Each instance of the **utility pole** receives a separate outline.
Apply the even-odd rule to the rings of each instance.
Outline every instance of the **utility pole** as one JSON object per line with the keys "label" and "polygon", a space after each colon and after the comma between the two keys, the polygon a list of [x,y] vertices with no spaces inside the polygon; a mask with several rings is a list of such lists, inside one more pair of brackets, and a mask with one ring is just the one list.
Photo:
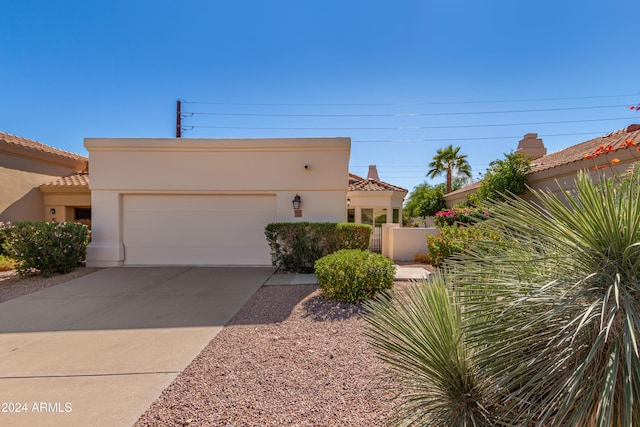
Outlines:
{"label": "utility pole", "polygon": [[181,127],[182,129],[181,120],[181,101],[177,99],[176,104],[176,138],[181,138]]}

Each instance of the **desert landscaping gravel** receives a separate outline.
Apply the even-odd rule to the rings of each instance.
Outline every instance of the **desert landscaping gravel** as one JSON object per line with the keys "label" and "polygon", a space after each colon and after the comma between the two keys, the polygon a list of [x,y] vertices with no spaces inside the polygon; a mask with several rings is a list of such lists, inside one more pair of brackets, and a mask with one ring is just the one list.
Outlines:
{"label": "desert landscaping gravel", "polygon": [[384,426],[393,408],[391,386],[385,367],[374,355],[363,334],[362,306],[336,303],[323,297],[315,284],[290,286],[269,286],[260,288],[240,311],[161,395],[138,421],[135,426]]}

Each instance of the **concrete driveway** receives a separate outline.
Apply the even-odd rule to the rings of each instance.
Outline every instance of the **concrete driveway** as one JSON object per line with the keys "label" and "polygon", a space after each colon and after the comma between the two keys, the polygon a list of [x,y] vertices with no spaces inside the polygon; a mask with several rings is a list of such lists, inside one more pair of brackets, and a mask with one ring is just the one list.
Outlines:
{"label": "concrete driveway", "polygon": [[160,394],[224,326],[258,288],[262,286],[274,272],[274,268],[212,267],[122,267],[102,270],[66,283],[0,304],[0,426],[131,426]]}

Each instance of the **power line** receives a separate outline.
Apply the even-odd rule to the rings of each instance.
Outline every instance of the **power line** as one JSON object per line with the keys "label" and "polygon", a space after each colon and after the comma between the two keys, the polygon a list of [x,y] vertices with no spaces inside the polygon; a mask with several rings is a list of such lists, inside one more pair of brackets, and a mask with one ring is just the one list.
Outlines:
{"label": "power line", "polygon": [[[498,136],[478,137],[454,138],[445,138],[423,139],[397,139],[375,140],[366,140],[352,139],[352,142],[363,143],[389,143],[422,142],[435,142],[458,141],[483,140],[508,139],[517,139],[522,138],[522,134],[518,136]],[[571,136],[586,135],[602,135],[607,133],[607,131],[596,131],[592,132],[563,133],[557,134],[540,134],[537,136],[541,138],[546,137]]]}
{"label": "power line", "polygon": [[385,103],[253,103],[249,102],[197,101],[192,101],[182,100],[183,103],[207,105],[228,105],[251,106],[397,106],[420,105],[445,105],[468,104],[498,103],[521,102],[555,101],[570,100],[600,99],[611,98],[636,97],[640,94],[634,94],[604,95],[569,97],[539,98],[502,100],[466,101],[452,101],[430,102],[407,102]]}
{"label": "power line", "polygon": [[526,113],[537,112],[564,111],[598,109],[615,108],[628,107],[628,104],[619,104],[615,105],[578,107],[552,108],[515,110],[484,111],[466,112],[449,112],[427,113],[399,113],[377,114],[291,114],[269,113],[235,113],[213,112],[182,112],[183,117],[189,117],[197,115],[217,116],[228,117],[327,117],[331,118],[340,117],[414,117],[437,116],[473,115],[496,114]]}
{"label": "power line", "polygon": [[536,122],[489,124],[457,125],[423,126],[409,126],[387,127],[268,127],[246,126],[220,126],[198,125],[189,126],[188,128],[193,129],[197,128],[220,129],[255,130],[410,130],[433,129],[473,128],[496,127],[521,126],[556,124],[581,123],[626,120],[630,117],[623,118],[611,118],[571,120]]}

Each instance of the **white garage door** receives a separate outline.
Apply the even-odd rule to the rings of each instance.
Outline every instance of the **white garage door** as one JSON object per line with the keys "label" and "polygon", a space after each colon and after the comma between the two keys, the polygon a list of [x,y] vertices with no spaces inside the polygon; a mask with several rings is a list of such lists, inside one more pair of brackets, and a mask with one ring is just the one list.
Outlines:
{"label": "white garage door", "polygon": [[125,249],[125,265],[270,265],[271,261],[264,231],[266,225],[276,220],[276,199],[274,195],[125,195],[123,201],[123,238]]}

